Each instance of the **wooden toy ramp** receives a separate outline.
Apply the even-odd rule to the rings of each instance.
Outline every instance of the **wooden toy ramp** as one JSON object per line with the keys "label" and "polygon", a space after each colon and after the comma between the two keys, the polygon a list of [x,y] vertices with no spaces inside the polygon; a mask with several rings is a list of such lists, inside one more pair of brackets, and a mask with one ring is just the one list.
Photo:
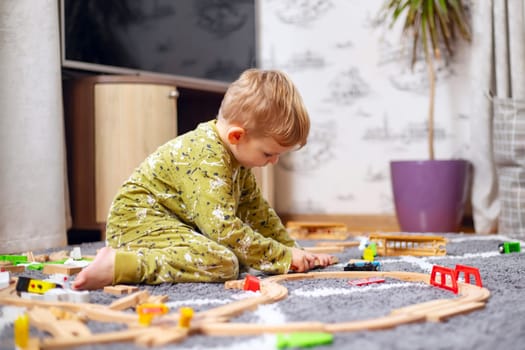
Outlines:
{"label": "wooden toy ramp", "polygon": [[[59,349],[91,344],[117,342],[132,342],[146,346],[157,346],[180,342],[193,334],[220,336],[258,335],[265,333],[312,332],[326,332],[331,333],[386,329],[416,322],[435,322],[483,308],[490,295],[488,290],[480,286],[457,282],[458,292],[452,299],[440,299],[408,306],[393,310],[384,316],[371,319],[336,323],[312,322],[293,322],[286,324],[262,324],[229,322],[233,317],[252,310],[262,304],[275,303],[288,297],[288,290],[279,282],[306,279],[343,279],[377,277],[389,278],[409,282],[430,284],[430,275],[410,272],[356,271],[337,272],[312,272],[273,276],[260,280],[260,291],[247,298],[236,301],[229,304],[196,313],[189,328],[183,328],[178,325],[179,315],[174,313],[165,315],[155,319],[150,326],[140,326],[136,314],[124,311],[124,307],[135,306],[148,299],[147,290],[125,296],[121,302],[117,301],[119,307],[103,305],[37,301],[23,299],[7,294],[0,295],[0,304],[23,306],[27,308],[33,326],[49,332],[52,336],[38,340],[38,349]],[[94,321],[126,324],[129,328],[119,331],[93,334],[79,321],[70,320],[66,321],[57,320],[44,309],[53,307],[63,309]],[[243,289],[244,280],[225,282],[225,288],[234,289]],[[44,317],[48,322],[39,322]]]}

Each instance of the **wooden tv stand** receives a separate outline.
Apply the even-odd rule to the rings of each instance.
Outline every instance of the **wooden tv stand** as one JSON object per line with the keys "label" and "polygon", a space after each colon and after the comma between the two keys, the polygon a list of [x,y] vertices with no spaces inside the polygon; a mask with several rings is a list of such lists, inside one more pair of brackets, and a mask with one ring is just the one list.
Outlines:
{"label": "wooden tv stand", "polygon": [[215,117],[227,86],[210,86],[208,90],[200,83],[163,78],[139,76],[95,75],[64,80],[64,104],[68,165],[68,174],[73,230],[99,230],[104,238],[105,223],[110,204],[120,185],[131,173],[134,168],[159,146],[177,135],[193,129],[197,124]]}

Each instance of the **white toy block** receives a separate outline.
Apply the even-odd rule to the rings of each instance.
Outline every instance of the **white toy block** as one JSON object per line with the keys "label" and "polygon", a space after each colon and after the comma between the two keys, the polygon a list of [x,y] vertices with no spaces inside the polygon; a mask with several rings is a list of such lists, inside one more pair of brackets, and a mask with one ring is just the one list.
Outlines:
{"label": "white toy block", "polygon": [[68,301],[68,292],[65,290],[61,288],[53,288],[44,293],[44,300],[47,301]]}
{"label": "white toy block", "polygon": [[362,251],[365,249],[370,242],[368,238],[367,237],[364,237],[360,238],[360,243],[358,247],[359,250]]}
{"label": "white toy block", "polygon": [[61,285],[62,286],[65,288],[69,288],[70,276],[60,273],[54,273],[56,274],[52,274],[44,281],[46,281]]}
{"label": "white toy block", "polygon": [[68,299],[70,302],[77,303],[89,303],[90,299],[90,295],[89,291],[81,291],[67,290],[68,295]]}
{"label": "white toy block", "polygon": [[20,295],[20,297],[24,299],[31,300],[43,301],[44,299],[44,295],[35,293],[25,292],[21,292]]}
{"label": "white toy block", "polygon": [[71,251],[70,256],[73,260],[78,260],[82,259],[82,256],[80,247],[76,247]]}
{"label": "white toy block", "polygon": [[3,271],[5,272],[0,272],[0,289],[3,289],[9,287],[10,281],[10,275],[9,271]]}

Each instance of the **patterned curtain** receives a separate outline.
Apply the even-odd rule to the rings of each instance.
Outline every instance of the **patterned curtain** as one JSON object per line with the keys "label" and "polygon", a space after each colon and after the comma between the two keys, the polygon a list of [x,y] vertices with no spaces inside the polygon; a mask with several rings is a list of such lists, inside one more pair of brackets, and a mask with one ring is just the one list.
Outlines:
{"label": "patterned curtain", "polygon": [[62,107],[58,6],[57,0],[17,0],[13,1],[0,1],[0,166],[0,238],[0,254],[24,252],[66,245],[67,239],[67,226],[69,214],[65,153],[65,142]]}
{"label": "patterned curtain", "polygon": [[524,1],[518,0],[493,0],[472,2],[474,42],[472,58],[473,96],[472,133],[474,173],[472,199],[474,221],[477,232],[486,233],[497,231],[512,237],[525,238],[525,19],[525,8]]}

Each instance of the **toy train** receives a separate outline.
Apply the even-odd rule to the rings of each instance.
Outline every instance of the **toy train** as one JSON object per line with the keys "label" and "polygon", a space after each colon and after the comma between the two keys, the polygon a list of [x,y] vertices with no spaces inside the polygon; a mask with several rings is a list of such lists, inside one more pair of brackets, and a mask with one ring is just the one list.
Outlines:
{"label": "toy train", "polygon": [[41,294],[45,293],[51,289],[58,288],[63,288],[60,284],[55,283],[41,280],[34,279],[27,277],[19,276],[16,286],[16,290],[18,294],[25,292]]}
{"label": "toy train", "polygon": [[352,261],[354,262],[350,262],[344,267],[344,271],[379,271],[381,267],[381,263],[378,261]]}
{"label": "toy train", "polygon": [[498,245],[498,249],[501,254],[505,254],[512,253],[516,252],[517,253],[521,252],[521,247],[520,242],[505,242]]}

